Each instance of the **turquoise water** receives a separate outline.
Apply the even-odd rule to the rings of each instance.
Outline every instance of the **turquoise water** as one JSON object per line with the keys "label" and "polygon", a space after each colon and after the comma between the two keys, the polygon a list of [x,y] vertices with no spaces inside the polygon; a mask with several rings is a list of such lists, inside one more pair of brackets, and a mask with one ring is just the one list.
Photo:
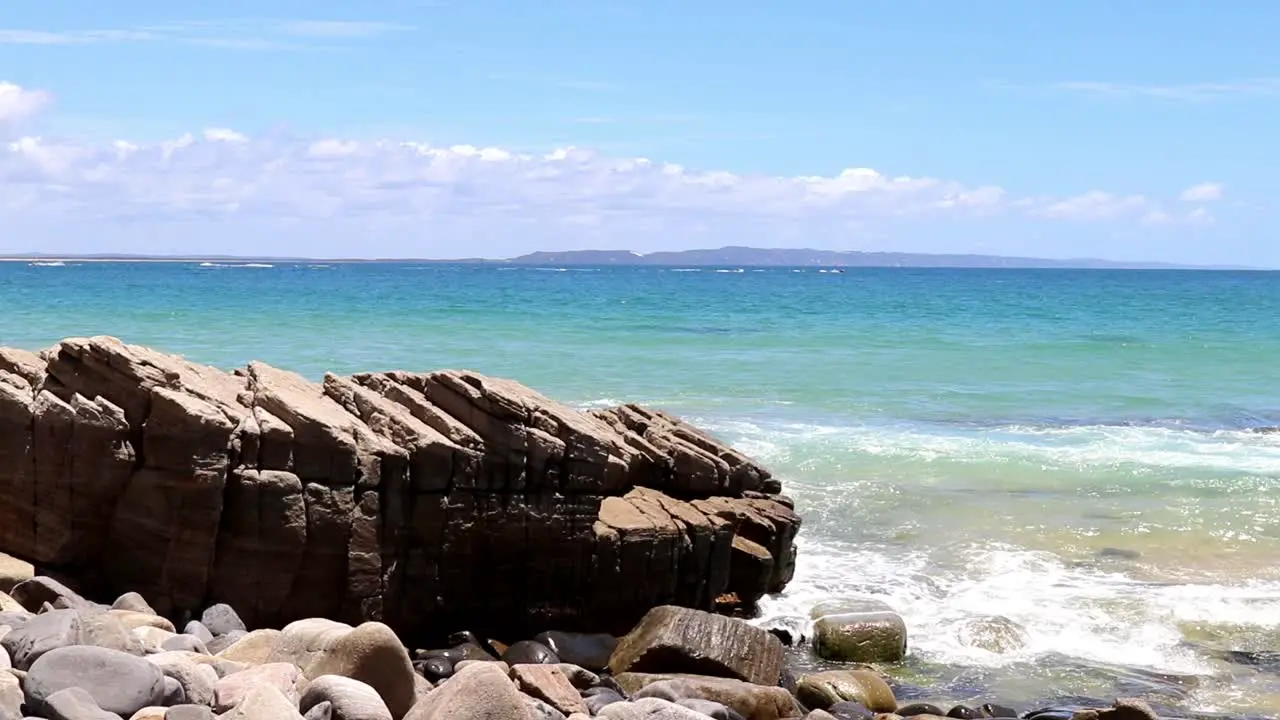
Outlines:
{"label": "turquoise water", "polygon": [[[1280,275],[1261,273],[865,269],[851,271],[645,268],[545,269],[485,266],[102,264],[51,266],[0,263],[0,344],[39,349],[67,336],[109,334],[228,368],[257,358],[316,377],[327,370],[470,368],[521,380],[559,399],[586,406],[626,400],[656,404],[703,423],[774,467],[806,517],[797,581],[764,609],[770,618],[805,615],[810,604],[833,595],[876,593],[902,612],[911,630],[910,681],[952,698],[980,691],[1029,702],[1053,696],[1102,695],[1136,686],[1180,707],[1273,715],[1280,712],[1280,680],[1272,669],[1225,662],[1224,650],[1280,651],[1280,434],[1256,431],[1280,422]],[[1022,647],[995,654],[964,641],[966,624],[992,614],[1007,617],[1026,631]]]}

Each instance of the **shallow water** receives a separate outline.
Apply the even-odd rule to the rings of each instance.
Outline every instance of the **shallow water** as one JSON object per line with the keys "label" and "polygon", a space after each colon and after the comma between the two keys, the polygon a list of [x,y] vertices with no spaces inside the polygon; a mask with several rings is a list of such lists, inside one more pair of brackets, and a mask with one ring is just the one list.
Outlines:
{"label": "shallow water", "polygon": [[[1280,422],[1280,280],[1268,273],[915,270],[684,272],[654,268],[569,269],[319,264],[268,267],[70,263],[59,268],[0,263],[0,344],[40,348],[68,335],[111,334],[229,368],[255,357],[317,377],[325,370],[470,368],[519,379],[565,401],[586,406],[624,400],[654,403],[704,424],[774,468],[805,518],[798,575],[786,593],[765,603],[768,615],[802,617],[817,600],[853,594],[875,594],[901,611],[910,627],[911,658],[897,673],[909,691],[940,700],[993,699],[1027,708],[1049,702],[1140,693],[1180,710],[1280,716],[1280,664],[1255,653],[1280,650],[1280,433],[1255,431]],[[999,655],[964,645],[960,628],[984,616],[1003,616],[1026,629],[1026,646]]]}

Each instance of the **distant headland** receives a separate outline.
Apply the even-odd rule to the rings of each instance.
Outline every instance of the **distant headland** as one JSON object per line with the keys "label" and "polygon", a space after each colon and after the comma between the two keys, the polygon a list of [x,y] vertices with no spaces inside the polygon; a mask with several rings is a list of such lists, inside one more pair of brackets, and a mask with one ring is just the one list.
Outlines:
{"label": "distant headland", "polygon": [[1161,262],[1117,261],[1092,258],[1058,259],[973,254],[928,254],[922,253],[753,248],[742,246],[728,246],[720,248],[642,253],[625,250],[594,250],[540,251],[505,259],[481,258],[434,259],[426,258],[348,258],[236,256],[223,255],[57,254],[0,254],[0,262],[28,262],[49,263],[64,262],[297,263],[410,263],[580,266],[775,267],[823,267],[846,268],[859,267],[1013,269],[1168,269],[1243,270],[1260,269],[1241,266],[1187,265]]}

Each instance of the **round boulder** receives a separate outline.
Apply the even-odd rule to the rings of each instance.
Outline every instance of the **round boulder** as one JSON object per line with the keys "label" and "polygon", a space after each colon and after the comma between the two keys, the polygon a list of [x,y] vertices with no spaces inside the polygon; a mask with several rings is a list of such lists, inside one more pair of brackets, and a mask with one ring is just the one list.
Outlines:
{"label": "round boulder", "polygon": [[898,706],[895,696],[886,682],[877,673],[867,670],[833,670],[805,676],[798,681],[796,698],[807,707],[814,709],[826,709],[841,701],[855,701],[875,713],[894,713]]}
{"label": "round boulder", "polygon": [[907,645],[907,629],[902,617],[891,611],[876,611],[824,616],[815,622],[813,629],[813,646],[818,656],[826,660],[838,662],[886,663],[899,662],[905,657]]}
{"label": "round boulder", "polygon": [[534,640],[550,649],[563,662],[572,664],[594,672],[605,671],[608,667],[609,661],[619,642],[616,637],[606,634],[591,634],[550,631],[536,636]]}
{"label": "round boulder", "polygon": [[158,667],[137,656],[111,649],[88,646],[73,646],[51,650],[34,662],[27,674],[25,689],[28,702],[37,710],[42,709],[50,695],[73,686],[85,690],[102,709],[127,718],[144,707],[162,705],[165,698],[165,677]]}
{"label": "round boulder", "polygon": [[820,602],[811,609],[809,615],[810,619],[815,621],[830,615],[841,615],[853,613],[880,612],[894,612],[893,608],[885,602],[877,598],[856,596],[854,597],[832,599]]}
{"label": "round boulder", "polygon": [[493,663],[478,663],[461,670],[412,708],[404,720],[460,720],[469,718],[489,720],[527,720],[532,716],[525,696],[518,691],[514,683]]}
{"label": "round boulder", "polygon": [[717,704],[732,711],[746,720],[777,720],[796,716],[798,709],[791,695],[784,688],[763,686],[725,678],[681,676],[649,683],[633,694],[633,699],[648,698],[658,698],[680,704],[693,700]]}
{"label": "round boulder", "polygon": [[365,683],[350,678],[332,675],[325,675],[312,680],[307,686],[302,695],[299,709],[305,714],[321,703],[329,703],[329,716],[334,720],[392,720],[391,714],[382,699],[374,689]]}
{"label": "round boulder", "polygon": [[354,628],[337,622],[314,618],[297,621],[286,626],[270,659],[293,662],[309,680],[324,675],[339,675],[364,682],[376,690],[395,718],[403,717],[416,701],[415,672],[407,651],[391,628],[379,622],[366,622]]}
{"label": "round boulder", "polygon": [[213,635],[218,636],[224,635],[234,632],[244,632],[248,629],[243,621],[231,606],[224,603],[220,603],[211,606],[203,612],[200,621]]}
{"label": "round boulder", "polygon": [[558,664],[562,661],[550,648],[536,641],[521,641],[513,644],[504,653],[501,660],[512,666],[524,664]]}

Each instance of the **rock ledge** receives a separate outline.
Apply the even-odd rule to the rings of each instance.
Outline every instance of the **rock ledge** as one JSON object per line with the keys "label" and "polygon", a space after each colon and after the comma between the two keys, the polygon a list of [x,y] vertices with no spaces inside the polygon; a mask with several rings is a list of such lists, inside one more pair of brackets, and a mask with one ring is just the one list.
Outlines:
{"label": "rock ledge", "polygon": [[793,572],[799,519],[767,470],[698,429],[664,413],[632,405],[591,412],[570,409],[514,382],[462,371],[364,373],[348,377],[329,374],[320,383],[256,362],[230,373],[108,337],[66,340],[40,354],[0,347],[0,549],[101,595],[137,590],[160,612],[175,617],[219,601],[235,606],[251,627],[278,626],[306,617],[328,617],[351,623],[381,620],[406,637],[460,627],[510,635],[553,628],[624,632],[651,608],[664,604],[711,610],[717,597],[731,592],[747,603],[785,586]]}

